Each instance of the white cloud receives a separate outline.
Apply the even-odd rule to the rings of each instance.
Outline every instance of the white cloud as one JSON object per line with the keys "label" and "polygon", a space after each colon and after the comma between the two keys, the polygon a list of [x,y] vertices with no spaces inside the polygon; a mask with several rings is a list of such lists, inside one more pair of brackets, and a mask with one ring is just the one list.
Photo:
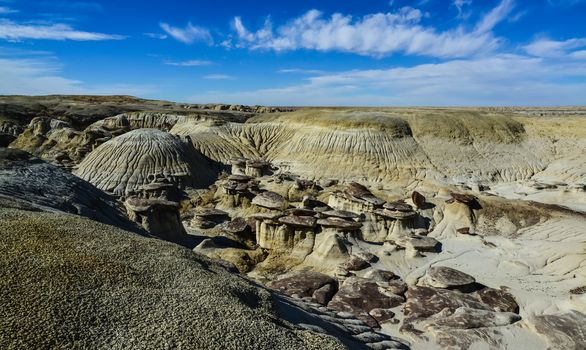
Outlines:
{"label": "white cloud", "polygon": [[360,18],[336,13],[326,19],[320,11],[312,10],[284,25],[274,30],[270,19],[266,20],[264,26],[259,30],[252,32],[245,27],[240,17],[234,17],[233,26],[238,38],[238,46],[253,49],[267,49],[279,52],[301,49],[307,49],[321,51],[339,51],[379,57],[397,53],[423,55],[437,57],[464,57],[493,50],[499,45],[499,39],[494,37],[491,30],[508,15],[513,5],[512,0],[503,0],[500,4],[482,18],[473,31],[468,31],[461,27],[439,32],[434,28],[421,25],[422,14],[420,10],[408,7],[404,7],[396,12],[370,14]]}
{"label": "white cloud", "polygon": [[530,44],[523,47],[525,51],[531,55],[539,57],[562,57],[568,55],[571,57],[576,56],[580,56],[580,53],[574,54],[570,52],[571,50],[586,47],[586,38],[574,38],[563,41],[557,41],[544,38],[535,41]]}
{"label": "white cloud", "polygon": [[[194,101],[220,101],[228,103],[239,103],[277,105],[432,105],[440,106],[475,105],[580,105],[584,103],[584,91],[586,91],[586,66],[577,61],[559,62],[540,58],[518,55],[495,55],[482,58],[452,60],[441,63],[384,69],[366,70],[356,70],[310,77],[306,83],[278,88],[225,93],[217,92],[192,97]],[[559,82],[564,78],[572,78],[575,82]]]}
{"label": "white cloud", "polygon": [[82,31],[77,30],[66,24],[51,24],[47,25],[31,24],[19,24],[10,20],[0,19],[0,39],[15,41],[28,39],[39,40],[63,40],[86,41],[113,40],[120,40],[125,38],[124,36]]}
{"label": "white cloud", "polygon": [[508,15],[511,11],[514,5],[513,0],[502,0],[500,4],[483,17],[476,27],[476,32],[486,32],[490,31]]}
{"label": "white cloud", "polygon": [[16,13],[20,11],[7,7],[3,6],[0,6],[0,14],[7,14]]}
{"label": "white cloud", "polygon": [[185,28],[174,27],[166,23],[160,23],[160,27],[170,36],[175,39],[179,41],[187,44],[191,44],[195,42],[205,42],[210,44],[213,43],[213,39],[210,33],[207,29],[200,27],[194,26],[189,22]]}
{"label": "white cloud", "polygon": [[167,65],[185,67],[204,66],[213,64],[213,62],[212,61],[204,60],[188,60],[184,61],[165,61],[164,63]]}
{"label": "white cloud", "polygon": [[203,79],[212,80],[234,80],[237,78],[235,77],[230,75],[224,74],[211,74],[203,77]]}
{"label": "white cloud", "polygon": [[156,33],[142,33],[146,36],[155,39],[163,40],[168,38],[168,35],[164,34]]}

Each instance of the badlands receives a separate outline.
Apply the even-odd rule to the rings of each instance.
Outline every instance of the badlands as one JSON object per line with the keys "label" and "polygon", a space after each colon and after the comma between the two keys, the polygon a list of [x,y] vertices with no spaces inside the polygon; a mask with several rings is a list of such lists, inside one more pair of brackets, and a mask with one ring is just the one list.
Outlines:
{"label": "badlands", "polygon": [[187,349],[586,349],[586,108],[291,108],[210,104],[200,105],[138,99],[126,96],[0,96],[0,311],[0,348]]}

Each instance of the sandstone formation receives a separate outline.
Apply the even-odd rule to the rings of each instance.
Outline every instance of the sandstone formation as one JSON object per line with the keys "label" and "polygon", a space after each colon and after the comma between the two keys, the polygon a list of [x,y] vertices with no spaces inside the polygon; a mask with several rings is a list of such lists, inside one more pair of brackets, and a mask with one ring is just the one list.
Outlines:
{"label": "sandstone formation", "polygon": [[215,179],[215,173],[207,160],[187,144],[175,136],[155,129],[137,129],[110,140],[97,148],[86,157],[74,172],[78,176],[88,181],[107,192],[122,195],[130,194],[141,186],[148,184],[152,176],[162,175],[180,188],[187,186],[204,187]]}
{"label": "sandstone formation", "polygon": [[[333,333],[347,348],[406,348],[407,342],[412,349],[525,348],[584,348],[584,304],[586,179],[583,154],[586,148],[583,115],[554,114],[534,116],[531,109],[331,108],[304,108],[284,113],[271,109],[233,105],[168,105],[163,109],[127,111],[81,125],[56,114],[28,116],[24,124],[12,119],[0,125],[13,147],[23,148],[94,183],[97,188],[48,164],[34,167],[18,153],[5,153],[9,170],[0,179],[0,204],[19,215],[49,215],[38,210],[64,211],[115,224],[177,242],[222,263],[228,271],[247,274],[236,279],[244,284],[251,278],[283,294],[270,294],[274,307],[268,313],[252,292],[205,290],[215,296],[226,293],[259,312],[260,319],[295,332],[295,346],[303,348],[305,334],[314,339]],[[24,169],[29,166],[59,179],[57,188],[47,191]],[[183,250],[179,266],[200,266]],[[56,197],[70,191],[76,193],[63,202]],[[118,203],[98,188],[120,196]],[[86,192],[96,197],[95,213]],[[135,225],[120,211],[122,203]],[[192,281],[177,289],[190,291]],[[153,252],[163,242],[154,239]],[[240,328],[246,340],[249,328]],[[301,328],[287,328],[290,321]],[[279,339],[270,345],[279,348]]]}

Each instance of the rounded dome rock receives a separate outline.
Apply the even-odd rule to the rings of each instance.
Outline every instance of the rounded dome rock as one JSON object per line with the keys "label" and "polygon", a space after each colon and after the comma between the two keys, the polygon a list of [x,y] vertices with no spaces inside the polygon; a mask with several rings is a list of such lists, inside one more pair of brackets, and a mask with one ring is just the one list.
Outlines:
{"label": "rounded dome rock", "polygon": [[164,178],[177,186],[204,187],[213,182],[216,176],[212,162],[206,158],[189,144],[175,135],[156,129],[136,129],[108,141],[98,147],[88,155],[73,173],[103,190],[118,195],[126,195],[157,179]]}

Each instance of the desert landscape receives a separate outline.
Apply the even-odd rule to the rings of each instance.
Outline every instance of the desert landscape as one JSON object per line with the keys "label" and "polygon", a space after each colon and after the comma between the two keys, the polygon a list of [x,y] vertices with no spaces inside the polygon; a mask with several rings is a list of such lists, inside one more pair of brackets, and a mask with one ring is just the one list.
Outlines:
{"label": "desert landscape", "polygon": [[35,96],[0,96],[0,218],[1,246],[0,347],[7,349],[42,348],[265,349],[584,349],[586,343],[586,107],[431,108],[275,107],[211,104],[188,104],[121,96]]}

